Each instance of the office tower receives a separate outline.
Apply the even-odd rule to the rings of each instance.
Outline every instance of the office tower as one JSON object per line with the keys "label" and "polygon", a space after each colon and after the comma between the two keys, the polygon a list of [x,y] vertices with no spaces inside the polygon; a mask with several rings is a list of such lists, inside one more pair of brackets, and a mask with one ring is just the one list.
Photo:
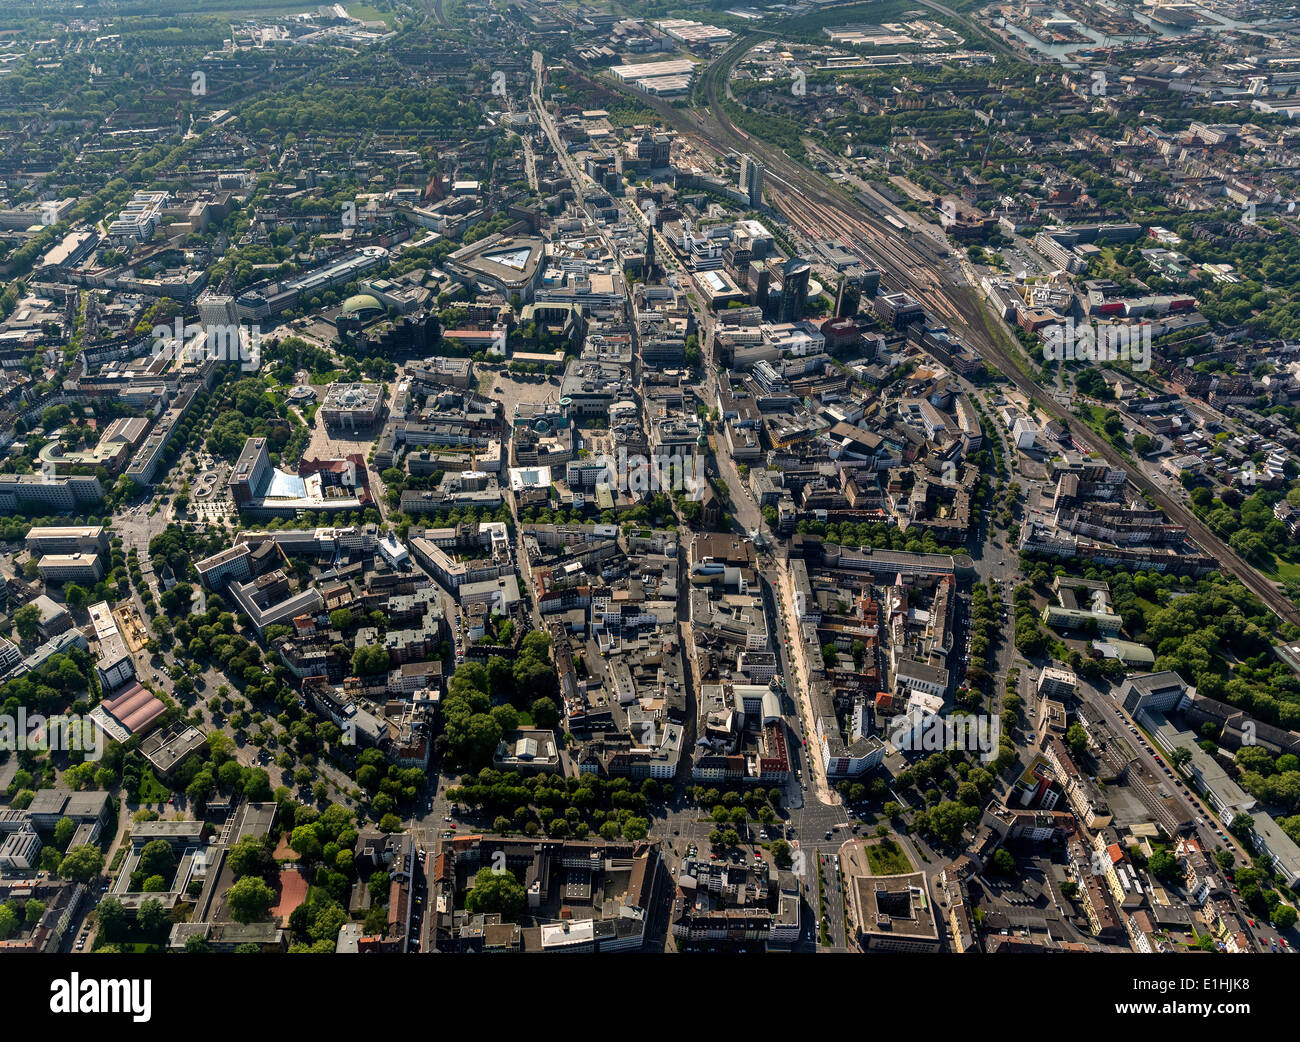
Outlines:
{"label": "office tower", "polygon": [[762,191],[765,168],[761,162],[748,155],[741,155],[740,163],[739,187],[747,192],[751,207],[758,207],[762,205]]}

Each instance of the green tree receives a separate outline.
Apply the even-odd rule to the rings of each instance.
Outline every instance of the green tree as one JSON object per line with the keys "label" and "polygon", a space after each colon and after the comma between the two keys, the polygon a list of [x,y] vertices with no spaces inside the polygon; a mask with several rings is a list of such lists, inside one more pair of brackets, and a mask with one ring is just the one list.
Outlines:
{"label": "green tree", "polygon": [[127,920],[125,909],[119,900],[113,897],[105,897],[94,912],[100,933],[105,939],[112,940],[120,937],[126,926]]}
{"label": "green tree", "polygon": [[40,608],[34,604],[28,604],[19,608],[14,615],[14,623],[20,638],[25,642],[34,640],[38,632],[38,626],[42,618]]}
{"label": "green tree", "polygon": [[1147,861],[1147,869],[1154,876],[1164,882],[1173,882],[1178,879],[1181,873],[1176,857],[1168,851],[1161,850],[1153,854]]}
{"label": "green tree", "polygon": [[991,862],[992,868],[997,874],[1009,876],[1014,874],[1016,869],[1016,862],[1014,856],[1001,846],[995,853]]}
{"label": "green tree", "polygon": [[149,842],[142,848],[137,868],[147,876],[159,875],[170,878],[174,875],[177,863],[171,844],[164,840],[158,839]]}
{"label": "green tree", "polygon": [[531,714],[536,726],[542,729],[554,729],[559,721],[559,710],[555,702],[549,697],[536,699],[531,708]]}
{"label": "green tree", "polygon": [[380,934],[386,931],[388,918],[386,910],[382,905],[374,905],[368,911],[364,921],[363,930],[366,935]]}
{"label": "green tree", "polygon": [[226,899],[232,918],[241,923],[249,923],[264,919],[275,898],[275,891],[260,877],[250,875],[237,880],[227,892]]}
{"label": "green tree", "polygon": [[240,839],[227,853],[227,862],[236,878],[248,875],[265,875],[274,865],[274,860],[265,840],[257,836],[247,835]]}
{"label": "green tree", "polygon": [[246,799],[252,802],[266,802],[271,800],[273,794],[269,776],[265,769],[254,767],[245,769],[244,776],[243,793]]}
{"label": "green tree", "polygon": [[944,843],[955,844],[960,838],[965,827],[978,817],[978,809],[966,807],[953,801],[945,801],[938,803],[929,814],[928,821],[931,831]]}
{"label": "green tree", "polygon": [[61,851],[65,851],[77,828],[76,822],[69,818],[63,816],[56,824],[54,831],[54,845]]}
{"label": "green tree", "polygon": [[493,707],[491,715],[501,729],[503,734],[517,729],[519,722],[519,712],[511,705],[507,703]]}
{"label": "green tree", "polygon": [[1235,815],[1228,827],[1229,831],[1233,836],[1242,841],[1246,841],[1249,837],[1254,825],[1254,820],[1250,815],[1242,813]]}
{"label": "green tree", "polygon": [[166,927],[169,921],[169,916],[160,900],[153,898],[144,901],[141,905],[137,916],[139,925],[147,934],[156,936]]}
{"label": "green tree", "polygon": [[315,824],[301,826],[294,829],[289,840],[289,846],[304,860],[309,862],[319,860],[322,853],[322,846]]}
{"label": "green tree", "polygon": [[96,846],[84,844],[70,849],[59,864],[58,875],[63,878],[86,883],[102,871],[104,864],[103,854]]}
{"label": "green tree", "polygon": [[513,921],[523,909],[526,897],[524,888],[510,872],[496,872],[489,868],[483,868],[476,874],[474,884],[466,895],[466,909],[474,913],[500,913],[503,919]]}
{"label": "green tree", "polygon": [[312,919],[308,932],[309,936],[315,941],[327,940],[333,944],[336,940],[341,927],[349,919],[346,910],[336,901],[329,901],[317,909]]}

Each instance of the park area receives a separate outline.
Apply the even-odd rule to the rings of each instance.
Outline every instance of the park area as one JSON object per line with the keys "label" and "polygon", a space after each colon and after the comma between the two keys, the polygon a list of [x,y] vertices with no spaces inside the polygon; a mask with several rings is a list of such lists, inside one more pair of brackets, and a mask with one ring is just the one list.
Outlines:
{"label": "park area", "polygon": [[874,842],[867,842],[865,851],[872,875],[880,876],[897,875],[913,873],[914,869],[909,859],[897,841],[891,838],[886,837]]}

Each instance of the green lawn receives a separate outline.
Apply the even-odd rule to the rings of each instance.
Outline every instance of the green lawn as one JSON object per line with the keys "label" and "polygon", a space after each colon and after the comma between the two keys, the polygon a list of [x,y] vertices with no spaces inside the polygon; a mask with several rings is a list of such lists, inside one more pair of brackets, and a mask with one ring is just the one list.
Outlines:
{"label": "green lawn", "polygon": [[909,859],[896,840],[886,838],[866,846],[866,853],[871,871],[875,875],[899,875],[911,873],[914,869]]}
{"label": "green lawn", "polygon": [[[1108,442],[1127,459],[1131,460],[1131,454],[1127,442],[1123,445],[1117,445],[1104,428],[1104,421],[1106,414],[1114,407],[1106,407],[1081,403],[1076,403],[1075,408],[1076,417],[1081,413],[1083,421],[1097,434]],[[1121,431],[1120,437],[1124,438]]]}
{"label": "green lawn", "polygon": [[989,315],[981,302],[977,302],[980,319],[990,337],[997,342],[1020,371],[1034,382],[1039,383],[1039,375],[1019,341],[1006,332],[1002,325]]}
{"label": "green lawn", "polygon": [[372,6],[345,3],[345,7],[349,15],[363,21],[382,21],[391,29],[395,26],[396,17],[392,12],[384,12]]}
{"label": "green lawn", "polygon": [[1274,554],[1272,565],[1263,565],[1260,569],[1263,573],[1280,582],[1284,582],[1288,580],[1300,580],[1300,563],[1286,561]]}
{"label": "green lawn", "polygon": [[115,854],[112,862],[109,868],[109,874],[116,873],[120,868],[130,847],[130,830],[123,834],[123,840]]}
{"label": "green lawn", "polygon": [[165,802],[171,797],[172,792],[160,783],[149,769],[142,772],[138,798],[140,803],[156,803]]}

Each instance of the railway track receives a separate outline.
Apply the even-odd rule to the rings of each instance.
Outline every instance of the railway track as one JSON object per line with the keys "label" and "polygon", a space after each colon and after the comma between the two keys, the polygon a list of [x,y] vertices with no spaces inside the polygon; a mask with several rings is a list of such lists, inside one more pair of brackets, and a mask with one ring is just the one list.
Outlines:
{"label": "railway track", "polygon": [[[782,190],[770,193],[772,204],[798,226],[838,242],[882,271],[882,284],[889,289],[908,293],[945,321],[1047,417],[1068,423],[1075,418],[1021,368],[1022,361],[1011,356],[990,328],[984,309],[966,280],[941,270],[944,262],[923,255],[859,198],[852,198],[775,147],[735,126],[726,114],[718,91],[724,94],[730,69],[764,34],[748,34],[719,56],[705,73],[700,86],[709,109],[689,115],[657,99],[649,99],[622,86],[616,89],[655,109],[667,124],[721,157],[741,150],[758,158]],[[1188,509],[1157,485],[1106,440],[1079,422],[1069,423],[1074,441],[1126,473],[1130,481],[1178,524],[1211,556],[1215,557],[1281,620],[1300,625],[1300,611],[1272,582],[1219,538]]]}

